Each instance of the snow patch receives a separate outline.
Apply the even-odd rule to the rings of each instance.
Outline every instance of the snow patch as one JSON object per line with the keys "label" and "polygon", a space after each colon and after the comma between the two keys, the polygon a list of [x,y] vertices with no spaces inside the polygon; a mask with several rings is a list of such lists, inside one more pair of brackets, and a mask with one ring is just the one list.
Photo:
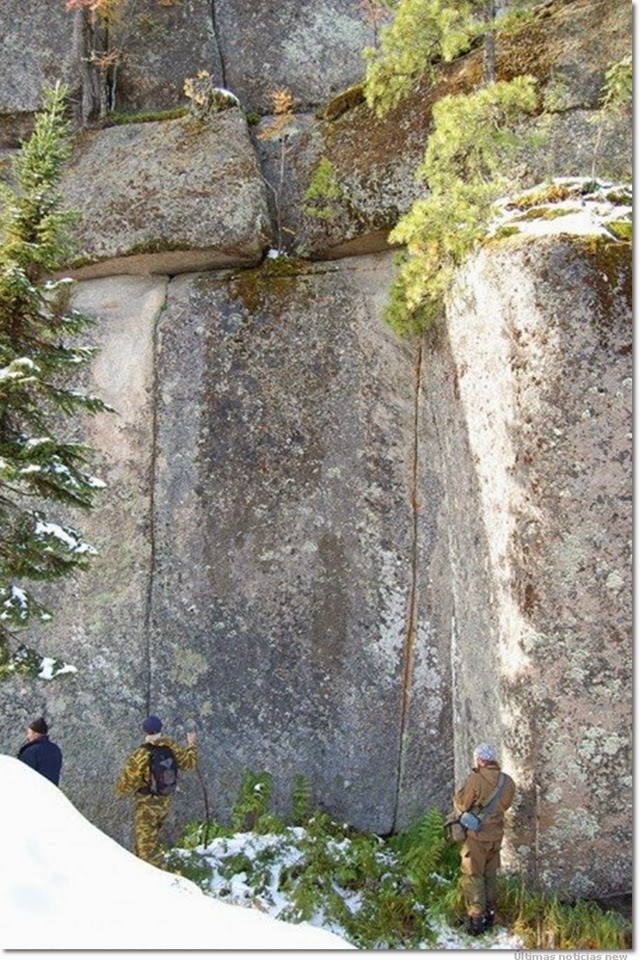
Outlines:
{"label": "snow patch", "polygon": [[0,819],[0,847],[3,852],[3,868],[0,875],[0,946],[4,949],[37,950],[342,950],[353,949],[339,936],[306,924],[287,924],[256,910],[230,906],[208,896],[189,880],[156,868],[134,856],[87,821],[59,789],[20,760],[0,754],[0,775],[3,785],[3,815]]}

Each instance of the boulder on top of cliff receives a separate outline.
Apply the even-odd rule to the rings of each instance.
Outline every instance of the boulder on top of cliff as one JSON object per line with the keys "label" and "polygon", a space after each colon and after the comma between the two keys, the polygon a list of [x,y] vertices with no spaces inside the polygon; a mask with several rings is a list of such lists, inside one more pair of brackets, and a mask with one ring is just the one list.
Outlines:
{"label": "boulder on top of cliff", "polygon": [[73,69],[72,31],[70,15],[66,13],[62,0],[40,0],[36,3],[25,4],[23,0],[3,0],[0,4],[0,35],[2,39],[2,56],[0,60],[0,146],[18,146],[19,140],[30,134],[32,114],[42,107],[42,88],[45,83],[52,83],[59,79],[71,84]]}
{"label": "boulder on top of cliff", "polygon": [[185,104],[184,81],[204,69],[214,73],[217,78],[221,77],[221,66],[211,0],[189,0],[188,4],[175,0],[121,0],[121,8],[112,29],[112,44],[119,54],[114,110],[127,112],[148,111],[174,108]]}
{"label": "boulder on top of cliff", "polygon": [[62,184],[66,205],[81,212],[81,218],[73,230],[77,253],[69,265],[77,279],[122,274],[171,274],[229,266],[253,265],[260,260],[270,241],[266,191],[243,114],[237,109],[230,109],[200,121],[191,118],[116,126],[80,135]]}
{"label": "boulder on top of cliff", "polygon": [[226,71],[224,81],[250,109],[268,113],[271,106],[270,92],[284,86],[291,92],[299,110],[316,106],[364,76],[363,48],[375,44],[376,28],[363,3],[355,3],[351,0],[279,0],[278,4],[256,3],[252,0],[225,0],[216,14],[221,52]]}
{"label": "boulder on top of cliff", "polygon": [[[481,85],[483,64],[481,48],[441,68],[440,79],[433,85],[425,80],[381,120],[366,104],[362,88],[357,86],[336,98],[315,116],[297,117],[287,144],[287,175],[279,195],[280,217],[294,251],[313,258],[333,258],[385,249],[388,233],[414,201],[427,194],[429,185],[418,181],[415,174],[421,164],[431,128],[433,105],[444,96],[468,93]],[[602,0],[556,0],[537,11],[533,18],[497,41],[497,77],[506,81],[524,73],[534,75],[545,112],[540,120],[544,142],[528,156],[527,184],[532,184],[547,177],[592,175],[595,160],[597,173],[622,179],[630,176],[632,133],[630,113],[611,116],[605,122],[598,112],[606,69],[630,53],[630,9]],[[266,140],[261,147],[268,177],[276,184],[280,169],[280,144]]]}

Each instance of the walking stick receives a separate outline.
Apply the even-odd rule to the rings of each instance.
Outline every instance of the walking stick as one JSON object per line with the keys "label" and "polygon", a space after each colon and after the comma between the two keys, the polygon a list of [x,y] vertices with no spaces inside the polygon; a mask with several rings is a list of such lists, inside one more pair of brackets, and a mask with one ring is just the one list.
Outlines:
{"label": "walking stick", "polygon": [[[203,844],[206,848],[208,844],[210,824],[209,822],[211,817],[208,793],[206,785],[199,762],[197,760],[195,769],[200,785],[202,792],[205,814],[205,822]],[[196,728],[194,720],[188,720],[186,724],[187,729],[195,733]]]}
{"label": "walking stick", "polygon": [[210,811],[208,793],[203,775],[199,764],[197,762],[196,767],[196,772],[201,786],[203,797],[205,813],[205,822],[203,842],[204,848],[208,845],[210,821]]}

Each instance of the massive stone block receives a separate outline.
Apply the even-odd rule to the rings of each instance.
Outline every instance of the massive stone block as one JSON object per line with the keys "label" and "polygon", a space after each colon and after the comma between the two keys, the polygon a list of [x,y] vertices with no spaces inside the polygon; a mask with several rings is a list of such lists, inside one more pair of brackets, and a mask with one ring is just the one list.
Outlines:
{"label": "massive stone block", "polygon": [[433,558],[443,486],[433,474],[433,455],[417,431],[424,412],[420,345],[400,343],[381,322],[381,312],[394,267],[389,254],[346,262],[191,275],[175,279],[129,276],[80,282],[75,304],[98,318],[94,387],[118,412],[86,423],[86,439],[98,450],[108,489],[96,513],[77,522],[101,552],[89,571],[72,584],[57,584],[51,599],[56,615],[53,627],[30,636],[36,646],[76,666],[78,673],[51,683],[13,681],[0,692],[12,699],[2,737],[7,745],[39,708],[48,714],[67,758],[63,788],[92,820],[126,843],[131,821],[125,802],[94,782],[113,783],[124,757],[140,738],[140,721],[149,709],[162,715],[169,731],[181,737],[192,722],[199,731],[202,779],[184,777],[173,813],[172,827],[204,814],[202,783],[206,783],[216,815],[228,815],[245,768],[269,770],[275,778],[277,807],[287,811],[294,775],[303,772],[311,781],[313,802],[359,827],[386,832],[422,814],[433,802],[444,806],[450,789],[452,747],[448,635],[440,626],[447,584]]}
{"label": "massive stone block", "polygon": [[364,77],[363,48],[375,44],[375,30],[363,5],[347,0],[329,0],[321,4],[310,0],[279,0],[278,4],[256,4],[249,0],[220,0],[216,5],[216,20],[220,52],[224,68],[223,83],[237,94],[248,109],[269,113],[272,109],[271,92],[285,87],[295,98],[297,110],[313,107]]}
{"label": "massive stone block", "polygon": [[[62,787],[87,817],[121,841],[127,841],[131,820],[126,801],[115,799],[114,782],[126,754],[141,739],[140,722],[148,708],[146,693],[148,686],[148,591],[153,554],[150,533],[153,432],[154,333],[159,312],[165,301],[167,277],[119,277],[80,283],[73,305],[98,319],[93,342],[100,349],[85,386],[115,408],[115,413],[98,415],[82,425],[81,435],[97,453],[96,474],[109,484],[94,511],[69,517],[99,553],[87,571],[76,578],[51,585],[46,598],[55,615],[51,626],[30,630],[27,642],[42,652],[71,664],[78,671],[50,681],[15,678],[0,685],[2,704],[2,750],[15,753],[26,723],[42,712],[52,721],[51,738],[60,744],[64,755]],[[50,510],[51,519],[61,514]]]}
{"label": "massive stone block", "polygon": [[[119,57],[115,74],[111,71],[110,107],[127,112],[173,108],[186,104],[183,86],[185,78],[207,69],[217,84],[233,90],[247,110],[270,111],[271,91],[284,87],[291,91],[299,107],[311,108],[364,76],[362,49],[375,43],[375,29],[364,8],[348,0],[330,0],[322,4],[282,0],[275,6],[236,0],[189,0],[185,2],[150,0],[124,0],[109,30],[108,49]],[[4,0],[0,13],[0,31],[4,38],[5,57],[0,68],[0,115],[28,114],[39,107],[41,84],[60,78],[70,83],[75,93],[79,76],[79,57],[88,53],[75,47],[74,30],[75,13],[65,11],[64,0]]]}
{"label": "massive stone block", "polygon": [[[71,264],[78,279],[120,274],[170,273],[258,262],[269,242],[270,228],[265,189],[243,115],[235,107],[202,121],[186,119],[119,126],[81,135],[65,173],[62,188],[67,205],[82,212],[73,236],[79,251]],[[95,189],[97,170],[100,177],[100,190]]]}
{"label": "massive stone block", "polygon": [[392,269],[388,255],[323,264],[165,278],[122,277],[81,283],[76,303],[99,318],[95,387],[119,412],[86,425],[110,485],[104,505],[82,525],[101,553],[90,572],[55,595],[55,626],[31,639],[79,671],[51,684],[15,679],[3,687],[3,749],[17,749],[20,729],[32,714],[45,711],[66,754],[64,789],[95,822],[126,843],[130,821],[127,807],[105,788],[138,738],[140,718],[149,708],[162,714],[170,731],[181,737],[192,722],[199,729],[202,778],[183,778],[171,828],[204,812],[202,782],[217,816],[228,814],[245,768],[268,769],[276,776],[276,805],[285,810],[295,773],[308,775],[316,802],[358,826],[382,832],[404,826],[434,803],[445,809],[453,782],[464,777],[475,741],[495,738],[520,789],[508,837],[507,864],[568,895],[595,895],[628,889],[631,810],[630,705],[630,375],[629,246],[599,238],[566,236],[493,242],[468,265],[450,302],[447,333],[429,347],[398,343],[379,321]]}
{"label": "massive stone block", "polygon": [[112,45],[120,54],[115,91],[115,109],[126,112],[149,111],[175,108],[189,104],[184,92],[184,81],[201,70],[205,70],[216,77],[220,75],[220,63],[213,11],[217,5],[209,0],[190,0],[186,2],[170,0],[123,0],[121,9],[112,29]]}
{"label": "massive stone block", "polygon": [[39,0],[27,3],[22,0],[4,0],[0,7],[0,33],[3,45],[3,55],[0,61],[0,116],[30,113],[40,108],[42,100],[42,85],[60,80],[71,82],[73,66],[72,31],[72,15],[65,11],[64,4],[55,0]]}
{"label": "massive stone block", "polygon": [[361,50],[375,41],[375,30],[364,9],[350,0],[331,0],[319,4],[304,0],[279,0],[277,5],[236,0],[191,0],[184,2],[149,0],[126,0],[112,30],[112,46],[120,52],[115,93],[115,108],[126,111],[167,109],[185,104],[184,79],[203,69],[209,72],[217,85],[233,90],[248,111],[270,112],[272,108],[271,92],[284,87],[291,91],[299,107],[311,108],[362,77],[364,66]]}
{"label": "massive stone block", "polygon": [[630,889],[631,773],[631,448],[631,253],[629,244],[567,236],[515,239],[488,247],[465,270],[449,306],[446,344],[432,370],[434,408],[443,441],[443,478],[446,488],[455,612],[453,686],[457,778],[464,776],[475,740],[493,737],[502,742],[505,764],[519,783],[509,861],[546,886],[580,897]]}
{"label": "massive stone block", "polygon": [[[158,431],[156,464],[151,701],[170,705],[182,723],[191,718],[199,725],[217,811],[227,813],[245,768],[271,770],[282,808],[296,772],[310,777],[315,801],[356,825],[384,832],[392,828],[397,816],[402,724],[444,728],[448,713],[447,656],[440,662],[433,645],[416,656],[421,672],[411,719],[403,716],[403,689],[412,683],[405,666],[408,612],[414,580],[415,534],[411,498],[414,483],[416,383],[413,358],[380,323],[379,310],[392,269],[388,257],[296,269],[274,276],[263,270],[174,280],[160,330]],[[420,748],[437,766],[451,739],[435,737]],[[444,786],[421,784],[423,807]],[[418,624],[424,641],[428,624]],[[419,698],[430,687],[431,699]]]}

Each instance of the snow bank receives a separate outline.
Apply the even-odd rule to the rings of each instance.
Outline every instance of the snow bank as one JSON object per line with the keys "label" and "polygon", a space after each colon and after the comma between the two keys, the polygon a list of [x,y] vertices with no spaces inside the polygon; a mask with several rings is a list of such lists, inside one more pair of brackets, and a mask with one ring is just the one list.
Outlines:
{"label": "snow bank", "polygon": [[40,950],[152,950],[345,950],[354,948],[334,934],[306,924],[290,925],[251,909],[223,904],[203,894],[195,884],[141,861],[87,821],[56,786],[16,759],[0,754],[0,775],[3,785],[3,816],[0,820],[0,848],[3,852],[3,867],[0,878],[1,947],[5,949]]}

